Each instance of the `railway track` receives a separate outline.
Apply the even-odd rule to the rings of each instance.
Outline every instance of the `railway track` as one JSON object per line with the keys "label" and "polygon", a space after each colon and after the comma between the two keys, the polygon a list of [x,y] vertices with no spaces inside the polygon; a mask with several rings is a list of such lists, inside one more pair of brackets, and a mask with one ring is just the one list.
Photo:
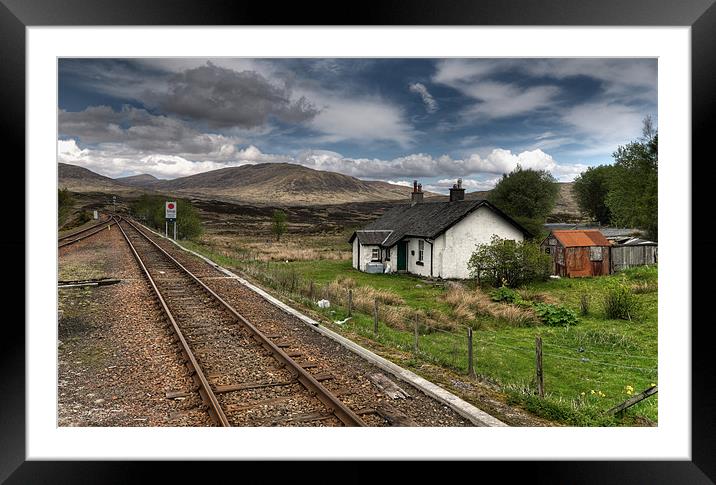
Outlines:
{"label": "railway track", "polygon": [[155,242],[131,220],[115,219],[117,224],[142,270],[150,283],[171,328],[203,401],[216,424],[222,426],[366,426],[364,421],[320,382],[331,379],[330,374],[313,375],[310,370],[315,364],[309,361],[298,351],[288,351],[292,344],[284,340],[283,335],[265,335],[216,293]]}
{"label": "railway track", "polygon": [[58,238],[58,248],[61,248],[73,244],[100,232],[108,227],[117,223],[117,220],[113,215],[106,220],[97,224],[68,235]]}

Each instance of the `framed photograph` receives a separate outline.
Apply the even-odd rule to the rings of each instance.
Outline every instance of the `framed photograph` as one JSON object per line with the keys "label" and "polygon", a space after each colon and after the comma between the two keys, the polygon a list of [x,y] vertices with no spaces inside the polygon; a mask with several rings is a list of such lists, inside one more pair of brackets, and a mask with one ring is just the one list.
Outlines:
{"label": "framed photograph", "polygon": [[[576,483],[635,481],[712,483],[715,479],[713,402],[714,365],[709,357],[708,325],[692,325],[709,285],[697,279],[690,261],[714,248],[709,238],[692,239],[692,227],[709,204],[691,182],[710,180],[704,167],[706,122],[712,114],[716,9],[710,1],[689,1],[677,7],[654,2],[510,2],[506,5],[388,3],[336,15],[322,26],[292,6],[281,12],[216,2],[65,2],[1,0],[0,23],[6,139],[16,151],[13,180],[25,179],[25,228],[6,247],[25,254],[25,327],[4,340],[0,478],[11,483],[76,479],[87,474],[111,481],[140,472],[124,460],[476,460],[498,471],[506,460],[523,462],[514,473]],[[505,266],[506,251],[519,252],[520,269]],[[267,366],[260,371],[244,371],[244,360]]]}

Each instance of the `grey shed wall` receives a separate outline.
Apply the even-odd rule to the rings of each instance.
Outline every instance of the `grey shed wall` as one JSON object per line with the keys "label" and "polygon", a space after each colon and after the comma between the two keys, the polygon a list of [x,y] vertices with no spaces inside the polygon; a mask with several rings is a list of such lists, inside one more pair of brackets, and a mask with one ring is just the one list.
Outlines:
{"label": "grey shed wall", "polygon": [[654,245],[627,245],[623,246],[615,246],[611,247],[611,266],[612,273],[627,268],[637,266],[648,265],[657,263],[658,250],[658,246]]}

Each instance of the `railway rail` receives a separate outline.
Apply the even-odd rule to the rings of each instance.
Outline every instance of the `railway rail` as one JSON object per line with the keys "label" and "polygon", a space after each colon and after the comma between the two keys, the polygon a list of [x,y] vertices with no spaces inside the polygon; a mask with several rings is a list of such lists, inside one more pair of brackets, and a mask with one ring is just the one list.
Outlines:
{"label": "railway rail", "polygon": [[298,351],[287,351],[292,346],[280,335],[267,335],[263,333],[151,238],[134,222],[126,219],[114,218],[151,287],[175,335],[175,339],[189,368],[199,393],[215,423],[220,426],[273,426],[277,425],[366,426],[364,421],[320,382],[332,378],[328,375],[313,375],[310,370],[314,365]]}
{"label": "railway rail", "polygon": [[73,244],[89,237],[117,223],[117,219],[115,216],[111,216],[107,219],[99,223],[76,232],[58,238],[58,249]]}

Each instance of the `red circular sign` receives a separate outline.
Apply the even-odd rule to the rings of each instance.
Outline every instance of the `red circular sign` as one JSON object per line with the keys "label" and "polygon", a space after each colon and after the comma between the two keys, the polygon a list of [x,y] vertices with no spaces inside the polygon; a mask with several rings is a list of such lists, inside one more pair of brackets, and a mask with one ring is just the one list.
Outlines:
{"label": "red circular sign", "polygon": [[173,209],[174,208],[174,204],[173,203],[169,203],[168,206],[169,209]]}

